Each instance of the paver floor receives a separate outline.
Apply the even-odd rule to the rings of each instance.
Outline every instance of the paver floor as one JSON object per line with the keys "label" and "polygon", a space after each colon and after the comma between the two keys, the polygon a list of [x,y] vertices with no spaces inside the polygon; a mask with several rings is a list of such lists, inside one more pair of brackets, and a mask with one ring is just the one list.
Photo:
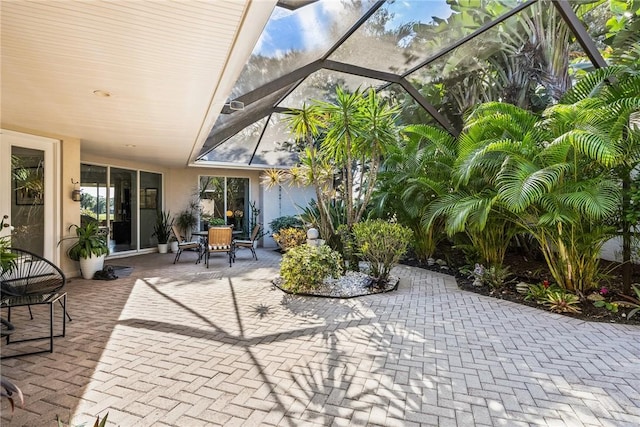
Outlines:
{"label": "paver floor", "polygon": [[[589,323],[461,291],[452,277],[401,265],[392,272],[402,278],[397,292],[344,300],[288,296],[269,284],[278,273],[280,254],[269,250],[258,250],[259,261],[253,261],[249,251],[241,252],[231,269],[222,257],[212,257],[210,268],[193,264],[193,254],[184,254],[176,266],[171,255],[150,254],[110,261],[135,268],[130,276],[113,281],[71,280],[67,287],[72,322],[68,323],[67,337],[56,339],[54,353],[2,360],[2,374],[24,390],[26,406],[11,413],[7,400],[2,399],[2,426],[55,426],[56,415],[77,425],[108,413],[109,426],[211,426],[215,425],[352,426],[640,426],[640,328],[622,325]],[[47,313],[36,306],[33,320],[13,314],[17,329],[47,323]],[[2,346],[3,355],[19,345]]]}

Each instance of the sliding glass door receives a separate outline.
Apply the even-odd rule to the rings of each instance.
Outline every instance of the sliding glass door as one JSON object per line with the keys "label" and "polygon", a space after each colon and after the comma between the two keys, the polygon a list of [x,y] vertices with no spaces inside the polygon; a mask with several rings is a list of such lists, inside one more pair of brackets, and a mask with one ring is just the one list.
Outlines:
{"label": "sliding glass door", "polygon": [[81,196],[82,222],[91,221],[97,221],[109,237],[109,247],[111,253],[125,252],[148,248],[154,248],[156,244],[153,234],[153,228],[157,214],[162,208],[162,174],[105,166],[81,164]]}
{"label": "sliding glass door", "polygon": [[202,215],[202,225],[204,229],[210,225],[233,225],[234,229],[237,233],[242,233],[247,234],[250,226],[249,197],[249,178],[241,178],[206,176],[200,176],[200,199]]}

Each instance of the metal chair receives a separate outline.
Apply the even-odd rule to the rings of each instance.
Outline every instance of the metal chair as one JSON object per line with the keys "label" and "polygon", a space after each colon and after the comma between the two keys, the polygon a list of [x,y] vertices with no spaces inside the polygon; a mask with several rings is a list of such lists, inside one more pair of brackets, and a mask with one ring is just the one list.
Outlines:
{"label": "metal chair", "polygon": [[[53,337],[64,337],[66,332],[66,319],[72,320],[66,309],[66,292],[62,292],[66,282],[66,277],[60,269],[48,260],[28,251],[15,248],[8,248],[8,252],[13,256],[7,267],[0,272],[0,308],[7,308],[7,322],[11,323],[11,311],[13,307],[27,306],[32,320],[31,305],[48,304],[50,314],[49,335],[47,336],[11,341],[11,334],[6,336],[6,344],[45,339],[49,339],[50,343],[48,350],[2,356],[4,358],[48,352],[53,352]],[[62,333],[54,336],[54,305],[57,300],[63,308],[63,318]]]}
{"label": "metal chair", "polygon": [[209,259],[211,253],[227,253],[229,260],[229,266],[232,267],[233,258],[232,227],[211,227],[208,231],[208,238],[206,252],[206,266],[209,267]]}
{"label": "metal chair", "polygon": [[175,237],[178,243],[178,250],[174,259],[174,264],[179,260],[180,256],[185,249],[197,249],[198,253],[198,257],[196,261],[196,264],[200,262],[201,258],[200,253],[202,248],[200,243],[195,241],[187,241],[183,235],[181,234],[179,229],[176,225],[172,225],[172,230]]}
{"label": "metal chair", "polygon": [[251,250],[254,260],[258,260],[255,249],[256,242],[261,228],[261,224],[256,224],[253,229],[249,240],[233,240],[234,252],[234,259],[235,257],[235,252],[240,248],[246,248]]}

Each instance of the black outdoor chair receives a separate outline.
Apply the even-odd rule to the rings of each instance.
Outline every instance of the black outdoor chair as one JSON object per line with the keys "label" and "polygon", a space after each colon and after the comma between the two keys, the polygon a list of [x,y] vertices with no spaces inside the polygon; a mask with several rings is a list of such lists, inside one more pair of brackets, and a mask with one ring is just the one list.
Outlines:
{"label": "black outdoor chair", "polygon": [[[33,321],[31,305],[48,304],[50,312],[49,336],[31,338],[15,341],[10,341],[11,335],[6,336],[6,344],[45,339],[50,339],[50,346],[48,350],[4,356],[2,358],[12,357],[53,351],[53,338],[66,335],[66,319],[72,320],[66,309],[66,294],[63,290],[66,280],[64,273],[55,265],[46,259],[40,256],[25,250],[10,247],[7,252],[14,256],[8,266],[0,274],[0,308],[7,308],[7,321],[11,324],[11,311],[13,307],[28,306],[30,317]],[[53,321],[54,323],[53,306],[57,300],[61,305],[63,310],[63,323],[62,334],[54,336]]]}

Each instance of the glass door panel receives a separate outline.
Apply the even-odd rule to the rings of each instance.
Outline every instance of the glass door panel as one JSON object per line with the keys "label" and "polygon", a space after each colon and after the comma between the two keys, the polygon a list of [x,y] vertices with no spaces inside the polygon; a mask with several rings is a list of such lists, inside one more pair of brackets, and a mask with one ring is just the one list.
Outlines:
{"label": "glass door panel", "polygon": [[119,252],[132,250],[136,250],[138,246],[137,236],[138,212],[137,181],[137,171],[115,168],[110,168],[110,185],[114,191],[113,198],[114,206],[114,210],[112,226],[112,235],[115,245],[114,252]]}
{"label": "glass door panel", "polygon": [[44,182],[44,150],[39,150],[13,146],[11,150],[12,176],[11,192],[14,196],[12,201],[11,214],[13,230],[12,235],[12,246],[23,249],[44,256],[44,205],[45,201]]}
{"label": "glass door panel", "polygon": [[149,248],[156,247],[157,241],[153,235],[157,215],[162,209],[163,204],[162,195],[162,175],[156,173],[140,172],[140,209],[139,213],[140,219],[140,248]]}
{"label": "glass door panel", "polygon": [[226,223],[225,218],[226,205],[225,204],[225,183],[223,177],[203,176],[200,179],[200,200],[202,217],[201,218],[201,226],[203,230],[207,229],[209,225],[223,225]]}
{"label": "glass door panel", "polygon": [[108,237],[110,251],[112,252],[114,247],[110,226],[111,220],[110,213],[113,213],[113,200],[109,198],[113,196],[113,189],[108,189],[107,174],[107,167],[83,164],[81,166],[81,180],[80,184],[81,192],[81,198],[80,202],[81,210],[81,225],[85,225],[89,222],[93,221],[98,222],[99,226]]}
{"label": "glass door panel", "polygon": [[5,223],[11,226],[0,230],[0,234],[10,239],[10,245],[33,252],[50,260],[55,263],[59,262],[59,250],[56,244],[60,237],[59,229],[58,200],[55,192],[57,172],[56,155],[59,141],[53,139],[4,130],[0,134],[0,216],[7,216]]}
{"label": "glass door panel", "polygon": [[249,204],[248,200],[249,192],[249,178],[227,178],[227,206],[226,214],[227,224],[234,226],[234,231],[239,233],[248,234],[248,228],[247,221],[249,217],[247,210]]}

